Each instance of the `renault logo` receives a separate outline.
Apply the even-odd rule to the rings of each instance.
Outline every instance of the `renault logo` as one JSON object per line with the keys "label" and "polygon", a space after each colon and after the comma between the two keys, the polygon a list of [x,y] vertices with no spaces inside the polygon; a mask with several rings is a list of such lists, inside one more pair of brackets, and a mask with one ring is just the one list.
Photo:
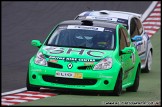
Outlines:
{"label": "renault logo", "polygon": [[71,64],[73,63],[69,63],[68,66],[69,69],[71,69],[73,65]]}

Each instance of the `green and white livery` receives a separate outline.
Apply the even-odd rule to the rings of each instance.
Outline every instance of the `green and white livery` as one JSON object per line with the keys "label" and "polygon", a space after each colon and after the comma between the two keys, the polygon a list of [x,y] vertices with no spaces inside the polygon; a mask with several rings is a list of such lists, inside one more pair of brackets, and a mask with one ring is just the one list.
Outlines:
{"label": "green and white livery", "polygon": [[99,21],[83,20],[70,20],[59,23],[51,32],[43,44],[37,40],[32,40],[32,45],[38,47],[39,49],[36,55],[35,55],[30,59],[28,71],[26,84],[29,91],[38,91],[42,87],[68,89],[82,90],[105,91],[110,92],[115,95],[121,95],[122,89],[126,89],[128,91],[137,91],[139,84],[139,76],[141,69],[141,61],[138,55],[138,52],[132,41],[140,41],[142,40],[141,36],[135,36],[131,40],[126,28],[122,25],[117,23],[107,23]]}

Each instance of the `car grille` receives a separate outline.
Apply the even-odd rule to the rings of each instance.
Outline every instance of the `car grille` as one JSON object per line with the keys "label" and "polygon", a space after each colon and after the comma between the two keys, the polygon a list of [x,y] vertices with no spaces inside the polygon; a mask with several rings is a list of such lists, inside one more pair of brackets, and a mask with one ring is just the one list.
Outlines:
{"label": "car grille", "polygon": [[94,66],[79,66],[78,69],[81,70],[92,70]]}
{"label": "car grille", "polygon": [[44,75],[42,77],[44,81],[49,82],[62,84],[73,85],[92,85],[96,84],[97,80],[95,79],[80,79],[66,78],[57,77]]}
{"label": "car grille", "polygon": [[63,69],[62,68],[64,67],[61,65],[56,63],[48,62],[48,67],[57,68]]}

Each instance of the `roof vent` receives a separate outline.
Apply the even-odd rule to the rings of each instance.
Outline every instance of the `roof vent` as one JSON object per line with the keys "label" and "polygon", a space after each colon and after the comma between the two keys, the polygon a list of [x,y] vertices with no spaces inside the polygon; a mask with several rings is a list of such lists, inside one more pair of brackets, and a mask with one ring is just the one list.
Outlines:
{"label": "roof vent", "polygon": [[82,20],[81,23],[82,21],[82,25],[87,25],[92,26],[93,25],[93,21],[91,20]]}
{"label": "roof vent", "polygon": [[99,12],[102,14],[107,14],[109,13],[103,12]]}
{"label": "roof vent", "polygon": [[99,12],[101,13],[99,14],[108,15],[108,11],[107,10],[103,10]]}

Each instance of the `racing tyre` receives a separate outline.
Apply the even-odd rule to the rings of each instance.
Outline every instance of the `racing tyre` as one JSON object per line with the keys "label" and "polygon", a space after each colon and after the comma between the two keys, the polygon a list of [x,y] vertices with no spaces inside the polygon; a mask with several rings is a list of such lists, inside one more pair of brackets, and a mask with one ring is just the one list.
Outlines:
{"label": "racing tyre", "polygon": [[149,52],[147,61],[146,66],[142,71],[144,73],[149,73],[151,70],[152,58],[152,54],[150,50]]}
{"label": "racing tyre", "polygon": [[133,85],[127,88],[126,87],[126,91],[131,92],[137,92],[139,85],[139,80],[140,76],[139,78],[140,71],[140,67],[138,67],[136,74],[135,80]]}
{"label": "racing tyre", "polygon": [[122,91],[122,72],[119,72],[118,78],[116,82],[115,87],[112,93],[111,94],[111,95],[116,96],[120,96]]}
{"label": "racing tyre", "polygon": [[26,84],[27,90],[30,91],[39,91],[40,87],[36,87],[31,85],[29,82],[29,74],[27,72]]}

